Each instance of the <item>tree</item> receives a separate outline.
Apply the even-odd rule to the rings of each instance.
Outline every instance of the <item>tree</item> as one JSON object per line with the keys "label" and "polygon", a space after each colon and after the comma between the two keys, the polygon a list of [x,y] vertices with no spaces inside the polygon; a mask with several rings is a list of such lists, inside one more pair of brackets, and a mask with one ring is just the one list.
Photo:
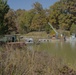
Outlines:
{"label": "tree", "polygon": [[[70,30],[72,24],[74,23],[76,23],[76,22],[75,22],[76,18],[73,17],[76,15],[75,13],[76,13],[75,9],[76,11],[75,6],[76,6],[75,2],[76,4],[76,0],[60,0],[61,5],[59,6],[61,6],[60,11],[61,9],[61,16],[60,14],[59,19],[60,27],[61,27],[66,30]],[[61,24],[62,22],[62,26]]]}
{"label": "tree", "polygon": [[25,22],[27,28],[27,32],[31,31],[32,30],[31,27],[32,21],[35,15],[35,13],[34,9],[32,9],[28,11],[26,15],[25,20],[26,24]]}
{"label": "tree", "polygon": [[66,30],[70,30],[71,26],[73,23],[76,24],[76,13],[75,15],[76,11],[76,0],[61,0],[57,2],[52,6],[50,8],[50,13],[49,20],[52,24],[52,26],[53,24],[55,28],[59,27],[61,29]]}
{"label": "tree", "polygon": [[59,17],[59,23],[60,29],[66,30],[70,30],[70,28],[72,24],[72,15],[70,14],[61,14]]}
{"label": "tree", "polygon": [[74,24],[72,24],[70,32],[71,34],[74,33],[76,34],[76,25]]}
{"label": "tree", "polygon": [[43,10],[43,9],[42,5],[38,2],[35,2],[33,5],[33,7],[35,11],[36,14],[41,14]]}
{"label": "tree", "polygon": [[33,18],[31,26],[31,30],[35,30],[40,31],[46,28],[43,27],[45,27],[47,20],[46,19],[46,15],[44,10],[41,4],[37,2],[33,4],[34,8],[33,9],[35,10],[35,14]]}
{"label": "tree", "polygon": [[5,25],[4,20],[4,18],[9,9],[9,7],[7,3],[7,0],[0,0],[0,35],[5,34],[7,31],[7,25]]}
{"label": "tree", "polygon": [[17,33],[17,32],[16,19],[17,17],[15,11],[12,9],[11,8],[5,16],[4,21],[4,22],[8,29],[8,32],[6,32],[10,34],[13,33]]}
{"label": "tree", "polygon": [[45,29],[45,30],[48,35],[51,31],[52,30],[48,24],[46,24]]}
{"label": "tree", "polygon": [[17,29],[19,33],[26,33],[26,29],[25,31],[26,28],[25,23],[26,19],[25,21],[25,14],[28,12],[25,10],[19,9],[15,11],[16,13],[16,18],[17,16],[16,21]]}
{"label": "tree", "polygon": [[59,27],[58,17],[59,17],[61,13],[59,9],[58,10],[59,6],[59,2],[57,2],[52,6],[50,6],[49,13],[49,21],[53,26],[54,28],[58,29]]}

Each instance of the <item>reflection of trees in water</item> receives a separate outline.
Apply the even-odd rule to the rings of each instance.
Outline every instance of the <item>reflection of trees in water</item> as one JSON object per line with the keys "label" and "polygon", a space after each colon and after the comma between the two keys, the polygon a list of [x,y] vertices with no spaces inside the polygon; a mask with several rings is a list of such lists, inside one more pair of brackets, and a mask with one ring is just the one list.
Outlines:
{"label": "reflection of trees in water", "polygon": [[55,45],[56,49],[58,49],[58,50],[63,48],[64,47],[64,43],[62,42],[56,42]]}
{"label": "reflection of trees in water", "polygon": [[54,50],[67,50],[67,48],[73,49],[72,50],[76,48],[76,42],[72,41],[73,42],[62,42],[61,41],[57,42],[49,43],[49,46],[48,43],[44,44],[36,45],[37,46],[32,45],[28,45],[27,48],[27,50],[38,50],[36,49],[40,50],[44,50],[45,49],[46,51],[47,47],[49,50],[50,48]]}
{"label": "reflection of trees in water", "polygon": [[56,41],[55,46],[55,47],[57,51],[59,47],[59,43],[57,42]]}
{"label": "reflection of trees in water", "polygon": [[70,43],[72,48],[75,48],[76,44],[76,42],[75,41],[71,41]]}
{"label": "reflection of trees in water", "polygon": [[67,49],[65,47],[67,46],[73,49],[75,48],[76,44],[76,42],[75,41],[71,41],[71,42],[66,43],[68,42],[55,42],[55,46],[54,46],[56,50],[60,50]]}
{"label": "reflection of trees in water", "polygon": [[63,46],[63,42],[60,42],[60,46],[62,49]]}

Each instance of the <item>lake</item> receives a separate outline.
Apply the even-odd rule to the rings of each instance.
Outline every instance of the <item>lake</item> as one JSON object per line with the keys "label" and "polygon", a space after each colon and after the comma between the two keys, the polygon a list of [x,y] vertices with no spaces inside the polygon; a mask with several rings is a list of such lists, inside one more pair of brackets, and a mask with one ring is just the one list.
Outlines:
{"label": "lake", "polygon": [[31,50],[43,50],[48,52],[52,55],[54,55],[62,59],[70,66],[76,69],[76,42],[72,41],[74,42],[69,42],[55,41],[57,42],[53,41],[55,42],[45,43],[41,43],[38,45],[28,45],[28,49]]}

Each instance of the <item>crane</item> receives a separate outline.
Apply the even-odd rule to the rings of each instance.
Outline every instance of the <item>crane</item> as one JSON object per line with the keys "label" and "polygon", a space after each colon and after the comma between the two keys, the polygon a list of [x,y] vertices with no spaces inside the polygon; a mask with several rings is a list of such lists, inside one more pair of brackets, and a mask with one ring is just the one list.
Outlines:
{"label": "crane", "polygon": [[58,33],[52,25],[48,22],[48,23],[52,29],[53,29],[56,34],[56,38],[58,38]]}

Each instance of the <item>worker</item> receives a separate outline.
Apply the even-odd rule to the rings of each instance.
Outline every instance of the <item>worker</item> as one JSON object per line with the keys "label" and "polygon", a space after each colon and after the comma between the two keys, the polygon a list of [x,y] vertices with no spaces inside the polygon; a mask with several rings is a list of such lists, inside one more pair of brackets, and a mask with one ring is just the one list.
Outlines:
{"label": "worker", "polygon": [[66,36],[64,36],[64,41],[66,41]]}

